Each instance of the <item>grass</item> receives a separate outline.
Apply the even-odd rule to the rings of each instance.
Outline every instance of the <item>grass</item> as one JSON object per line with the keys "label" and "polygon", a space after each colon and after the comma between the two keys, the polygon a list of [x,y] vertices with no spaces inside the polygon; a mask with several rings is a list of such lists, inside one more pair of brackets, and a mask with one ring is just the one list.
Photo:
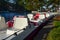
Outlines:
{"label": "grass", "polygon": [[54,21],[53,24],[55,27],[60,27],[60,21]]}
{"label": "grass", "polygon": [[55,28],[51,30],[47,37],[47,40],[60,40],[60,21],[55,21],[54,20],[53,25],[56,26]]}
{"label": "grass", "polygon": [[51,31],[48,35],[47,40],[60,40],[60,27],[56,28],[55,28],[52,30]]}

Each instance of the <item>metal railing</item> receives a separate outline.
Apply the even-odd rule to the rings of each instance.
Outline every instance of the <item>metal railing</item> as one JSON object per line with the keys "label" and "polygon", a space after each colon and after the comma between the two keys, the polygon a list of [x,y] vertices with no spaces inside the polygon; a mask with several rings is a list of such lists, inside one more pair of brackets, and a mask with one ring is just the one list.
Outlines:
{"label": "metal railing", "polygon": [[19,35],[17,33],[23,30],[25,30],[25,28],[24,28],[20,30],[7,37],[1,40],[6,40],[7,39],[14,35],[15,36]]}

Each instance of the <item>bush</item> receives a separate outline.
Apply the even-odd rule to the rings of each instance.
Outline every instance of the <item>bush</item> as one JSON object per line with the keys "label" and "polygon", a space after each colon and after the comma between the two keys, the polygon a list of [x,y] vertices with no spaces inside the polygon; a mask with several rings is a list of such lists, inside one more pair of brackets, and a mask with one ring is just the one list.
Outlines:
{"label": "bush", "polygon": [[56,28],[55,28],[52,30],[51,31],[48,35],[47,40],[60,40],[60,27]]}

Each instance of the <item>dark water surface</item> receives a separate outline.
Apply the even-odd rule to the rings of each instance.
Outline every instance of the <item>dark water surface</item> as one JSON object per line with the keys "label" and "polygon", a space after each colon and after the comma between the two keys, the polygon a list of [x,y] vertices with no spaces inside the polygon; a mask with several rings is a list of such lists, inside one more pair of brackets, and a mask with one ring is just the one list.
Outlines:
{"label": "dark water surface", "polygon": [[21,13],[13,12],[0,12],[0,16],[6,17],[5,18],[6,21],[11,20],[12,20],[15,15],[25,15],[29,13],[27,12],[19,12]]}

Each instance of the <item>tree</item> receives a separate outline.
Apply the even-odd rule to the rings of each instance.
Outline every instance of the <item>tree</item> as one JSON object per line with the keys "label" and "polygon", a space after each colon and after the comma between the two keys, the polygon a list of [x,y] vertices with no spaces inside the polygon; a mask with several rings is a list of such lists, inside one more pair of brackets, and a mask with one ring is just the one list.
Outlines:
{"label": "tree", "polygon": [[5,0],[0,0],[0,11],[7,9],[5,8],[7,3],[8,2],[3,1]]}
{"label": "tree", "polygon": [[50,10],[55,8],[56,10],[56,8],[59,4],[59,0],[46,0],[48,1],[45,0],[44,3],[45,6],[46,4],[46,9],[50,9]]}
{"label": "tree", "polygon": [[42,10],[43,6],[46,6],[46,10],[47,8],[48,10],[50,5],[54,5],[49,9],[53,9],[56,8],[56,5],[59,5],[59,0],[18,0],[15,2],[19,5],[24,7],[25,9],[30,10],[36,10],[40,9],[40,6]]}
{"label": "tree", "polygon": [[25,9],[30,10],[38,10],[40,8],[40,4],[39,0],[19,0],[16,2],[20,5],[25,7]]}

